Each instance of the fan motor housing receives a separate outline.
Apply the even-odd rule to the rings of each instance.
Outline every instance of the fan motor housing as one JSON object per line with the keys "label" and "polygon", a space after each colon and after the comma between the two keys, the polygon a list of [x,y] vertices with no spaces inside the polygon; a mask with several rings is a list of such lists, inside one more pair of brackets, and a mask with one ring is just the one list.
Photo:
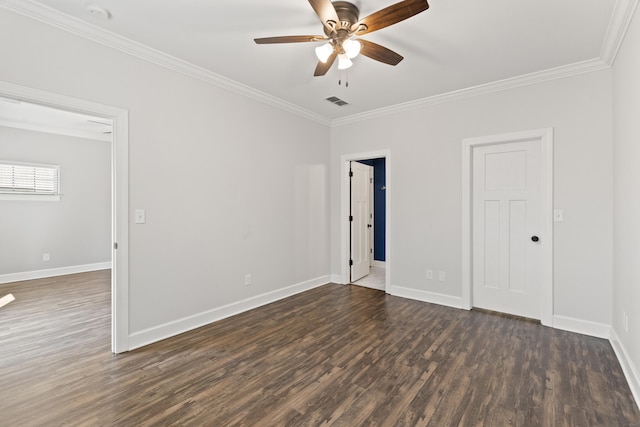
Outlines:
{"label": "fan motor housing", "polygon": [[340,21],[339,27],[350,31],[351,27],[359,20],[359,9],[353,4],[349,2],[343,1],[337,1],[332,3],[334,7]]}

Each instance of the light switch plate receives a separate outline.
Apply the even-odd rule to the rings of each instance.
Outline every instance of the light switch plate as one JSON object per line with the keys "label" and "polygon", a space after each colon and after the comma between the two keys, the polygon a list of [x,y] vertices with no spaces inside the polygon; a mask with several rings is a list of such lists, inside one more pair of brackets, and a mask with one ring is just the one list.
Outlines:
{"label": "light switch plate", "polygon": [[144,224],[146,221],[146,214],[144,209],[136,209],[135,212],[134,220],[136,224]]}
{"label": "light switch plate", "polygon": [[559,209],[555,209],[553,213],[554,222],[562,222],[564,221],[563,210]]}

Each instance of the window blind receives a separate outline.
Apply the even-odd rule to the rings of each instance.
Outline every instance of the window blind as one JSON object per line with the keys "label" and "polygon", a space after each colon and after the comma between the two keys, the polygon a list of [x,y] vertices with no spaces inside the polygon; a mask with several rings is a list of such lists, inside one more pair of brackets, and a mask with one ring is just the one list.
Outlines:
{"label": "window blind", "polygon": [[54,165],[23,164],[17,163],[0,162],[0,193],[9,194],[25,194],[48,195],[59,195],[59,167]]}

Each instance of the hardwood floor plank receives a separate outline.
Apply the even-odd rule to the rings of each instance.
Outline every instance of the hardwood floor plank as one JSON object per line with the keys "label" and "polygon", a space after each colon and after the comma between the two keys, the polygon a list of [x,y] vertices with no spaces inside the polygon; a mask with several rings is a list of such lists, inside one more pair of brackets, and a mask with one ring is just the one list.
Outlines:
{"label": "hardwood floor plank", "polygon": [[390,296],[379,291],[356,286],[327,285],[121,355],[110,354],[110,272],[103,271],[0,285],[0,294],[13,293],[17,299],[0,310],[0,415],[12,425],[131,426],[183,425],[244,426],[591,426],[640,426],[640,415],[610,344],[605,340],[550,329],[528,320],[482,311],[463,311]]}

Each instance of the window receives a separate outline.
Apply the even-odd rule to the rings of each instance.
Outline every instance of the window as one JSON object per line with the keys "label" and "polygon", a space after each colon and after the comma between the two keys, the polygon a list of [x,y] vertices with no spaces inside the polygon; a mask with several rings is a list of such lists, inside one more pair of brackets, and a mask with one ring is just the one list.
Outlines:
{"label": "window", "polygon": [[59,166],[53,165],[36,164],[0,161],[0,199],[7,200],[23,200],[27,199],[44,200],[60,200],[59,175]]}

